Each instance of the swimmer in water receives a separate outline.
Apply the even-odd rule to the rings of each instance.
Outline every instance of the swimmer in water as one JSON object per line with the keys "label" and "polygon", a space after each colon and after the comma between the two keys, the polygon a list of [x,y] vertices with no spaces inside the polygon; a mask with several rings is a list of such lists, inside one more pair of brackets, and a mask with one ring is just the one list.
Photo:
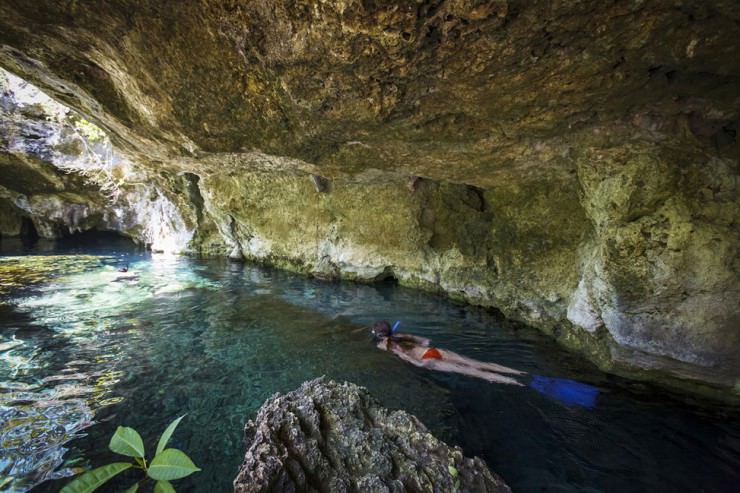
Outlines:
{"label": "swimmer in water", "polygon": [[521,386],[525,385],[509,375],[524,376],[528,373],[493,363],[483,362],[475,360],[445,349],[432,347],[429,339],[409,334],[403,334],[395,332],[399,322],[395,323],[393,327],[386,321],[380,321],[373,324],[371,331],[377,342],[377,348],[392,352],[402,359],[416,366],[438,371],[457,373],[480,378],[495,383],[501,383]]}
{"label": "swimmer in water", "polygon": [[127,263],[126,265],[117,269],[116,277],[111,282],[121,282],[138,281],[139,276],[133,272],[129,272],[129,267]]}

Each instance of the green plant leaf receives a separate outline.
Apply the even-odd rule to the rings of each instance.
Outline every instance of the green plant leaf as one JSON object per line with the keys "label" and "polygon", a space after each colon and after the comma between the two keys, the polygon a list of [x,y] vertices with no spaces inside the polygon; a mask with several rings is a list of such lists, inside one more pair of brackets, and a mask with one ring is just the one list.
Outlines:
{"label": "green plant leaf", "polygon": [[154,493],[176,493],[174,488],[169,481],[160,480],[162,481],[156,481],[154,489]]}
{"label": "green plant leaf", "polygon": [[135,483],[130,487],[123,492],[125,493],[135,493],[138,491],[139,487],[139,482]]}
{"label": "green plant leaf", "polygon": [[164,450],[153,458],[147,473],[152,479],[159,480],[169,480],[180,479],[200,470],[185,453],[177,449],[170,448]]}
{"label": "green plant leaf", "polygon": [[111,451],[126,456],[144,458],[145,451],[142,439],[138,432],[134,428],[118,426],[117,430],[110,440],[109,447]]}
{"label": "green plant leaf", "polygon": [[115,462],[86,472],[63,487],[60,493],[85,493],[92,492],[104,483],[119,473],[132,467],[131,463]]}
{"label": "green plant leaf", "polygon": [[184,415],[171,422],[165,430],[160,438],[157,446],[155,455],[157,455],[164,450],[167,443],[179,423],[184,417]]}

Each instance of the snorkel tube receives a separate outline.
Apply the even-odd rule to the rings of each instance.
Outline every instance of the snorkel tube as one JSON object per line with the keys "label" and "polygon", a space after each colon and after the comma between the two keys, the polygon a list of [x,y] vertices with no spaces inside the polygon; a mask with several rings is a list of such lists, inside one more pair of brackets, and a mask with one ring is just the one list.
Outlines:
{"label": "snorkel tube", "polygon": [[[386,350],[390,350],[391,344],[392,339],[394,334],[397,330],[400,324],[400,320],[396,320],[393,325],[390,329],[386,338]],[[387,327],[387,323],[386,321],[386,325]]]}

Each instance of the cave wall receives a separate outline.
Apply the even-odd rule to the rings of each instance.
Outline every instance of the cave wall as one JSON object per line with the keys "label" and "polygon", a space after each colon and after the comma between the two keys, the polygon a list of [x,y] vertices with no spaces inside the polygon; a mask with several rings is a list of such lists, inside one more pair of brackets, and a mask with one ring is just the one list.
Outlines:
{"label": "cave wall", "polygon": [[488,189],[412,177],[406,180],[335,179],[318,189],[310,173],[282,173],[248,170],[213,174],[202,178],[199,184],[207,212],[219,226],[217,236],[249,259],[326,279],[375,280],[392,277],[405,284],[443,293],[455,298],[500,309],[509,316],[541,328],[567,346],[584,353],[604,369],[628,375],[654,369],[656,378],[698,380],[732,388],[737,377],[738,315],[736,304],[738,283],[737,224],[740,211],[736,163],[679,147],[670,151],[651,142],[636,141],[627,147],[617,138],[613,149],[581,147],[573,157],[573,175],[557,183],[537,177]]}
{"label": "cave wall", "polygon": [[[694,365],[731,386],[737,374],[740,334],[735,328],[740,320],[737,308],[739,267],[737,249],[740,238],[737,227],[740,209],[737,160],[721,158],[689,140],[684,142],[619,142],[610,149],[600,149],[597,155],[587,152],[577,157],[579,180],[583,188],[582,203],[593,224],[594,237],[582,247],[579,285],[569,304],[568,317],[574,324],[592,333],[604,326],[615,341],[609,356],[614,362],[648,368],[667,367],[684,376],[687,367],[677,362]],[[657,362],[654,358],[660,354],[672,360]]]}
{"label": "cave wall", "polygon": [[[72,174],[54,165],[54,160],[60,164],[80,156],[83,152],[82,137],[76,138],[73,121],[65,122],[67,115],[53,111],[55,104],[45,105],[48,99],[42,94],[37,102],[32,96],[40,94],[31,86],[23,85],[20,80],[0,69],[0,199],[0,208],[3,219],[0,223],[0,234],[4,236],[19,236],[23,231],[23,221],[33,225],[36,233],[44,238],[53,238],[93,228],[104,223],[105,198],[99,187],[89,184],[81,174]],[[22,93],[25,89],[29,94],[19,95],[14,92],[15,87]]]}
{"label": "cave wall", "polygon": [[21,235],[23,217],[19,211],[18,212],[13,203],[3,197],[0,201],[0,239],[4,236],[17,237]]}
{"label": "cave wall", "polygon": [[691,115],[697,123],[695,130],[714,142],[734,141],[738,91],[737,35],[740,7],[735,0],[599,2],[428,0],[331,2],[273,0],[180,2],[176,8],[156,0],[73,2],[7,0],[0,7],[0,59],[4,67],[33,82],[109,131],[124,150],[164,158],[177,154],[192,156],[208,152],[259,152],[297,158],[322,166],[325,175],[382,169],[483,186],[495,183],[501,174],[517,174],[533,159],[557,172],[558,164],[536,148],[545,141],[567,139],[574,129],[628,122],[647,136],[653,132],[674,133],[676,121]]}
{"label": "cave wall", "polygon": [[75,112],[53,100],[33,86],[0,68],[0,235],[25,237],[32,241],[38,237],[53,240],[92,230],[117,232],[153,249],[180,252],[188,251],[196,227],[196,204],[183,192],[189,183],[182,175],[162,173],[154,174],[130,161],[115,149],[106,134]]}
{"label": "cave wall", "polygon": [[[179,2],[176,7],[157,1],[58,2],[9,0],[0,5],[0,65],[36,83],[109,133],[115,146],[170,205],[159,207],[159,218],[178,213],[182,219],[168,230],[192,251],[245,257],[320,277],[367,280],[393,276],[402,282],[496,308],[546,331],[610,371],[646,378],[698,381],[739,392],[738,201],[740,82],[740,4],[734,1],[581,2],[432,0],[428,1],[221,1]],[[17,228],[12,213],[2,220]]]}

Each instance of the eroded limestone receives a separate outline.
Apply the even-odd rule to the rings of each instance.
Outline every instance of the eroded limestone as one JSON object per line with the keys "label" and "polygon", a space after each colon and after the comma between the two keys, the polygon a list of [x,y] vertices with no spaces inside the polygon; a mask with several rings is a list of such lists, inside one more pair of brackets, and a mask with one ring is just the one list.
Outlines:
{"label": "eroded limestone", "polygon": [[254,420],[250,420],[245,427],[246,454],[238,475],[234,481],[234,492],[331,491],[396,492],[434,491],[510,492],[510,488],[477,457],[467,458],[459,447],[451,447],[434,437],[419,420],[403,411],[390,411],[380,406],[366,389],[349,383],[341,384],[321,378],[303,384],[300,388],[284,395],[276,394],[263,404]]}

